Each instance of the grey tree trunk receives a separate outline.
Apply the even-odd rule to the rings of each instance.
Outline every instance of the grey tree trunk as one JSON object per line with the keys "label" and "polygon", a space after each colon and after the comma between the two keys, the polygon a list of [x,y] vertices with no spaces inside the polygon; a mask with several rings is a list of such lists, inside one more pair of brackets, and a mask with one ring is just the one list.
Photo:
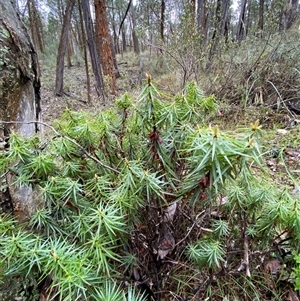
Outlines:
{"label": "grey tree trunk", "polygon": [[[27,138],[37,132],[37,121],[39,117],[40,107],[40,82],[37,55],[24,26],[17,14],[14,7],[10,1],[4,0],[0,0],[0,66],[1,70],[0,75],[0,151],[7,146],[6,142],[9,138],[10,132],[16,132]],[[18,188],[13,185],[13,176],[8,173],[4,175],[0,175],[0,186],[7,188],[0,191],[0,212],[13,211],[16,216],[19,220],[27,219],[36,209],[37,204],[31,189],[23,187]]]}
{"label": "grey tree trunk", "polygon": [[259,17],[257,25],[257,29],[259,33],[260,37],[261,36],[264,28],[264,9],[265,5],[264,0],[259,0]]}
{"label": "grey tree trunk", "polygon": [[97,49],[95,38],[95,34],[91,14],[89,2],[88,0],[82,0],[81,5],[86,33],[87,42],[90,54],[91,61],[93,72],[95,76],[96,84],[96,88],[99,98],[100,96],[104,102],[105,100],[104,82],[101,67],[100,58]]}
{"label": "grey tree trunk", "polygon": [[242,0],[241,7],[240,11],[238,24],[236,37],[237,41],[241,42],[244,39],[246,31],[246,10],[247,0]]}
{"label": "grey tree trunk", "polygon": [[85,68],[86,75],[86,79],[87,85],[86,83],[87,89],[87,95],[88,103],[91,103],[91,93],[90,76],[88,64],[87,47],[85,42],[86,40],[86,34],[85,34],[83,18],[82,11],[81,7],[80,0],[78,0],[78,7],[79,13],[80,25],[82,41],[84,41],[82,44],[84,56]]}
{"label": "grey tree trunk", "polygon": [[125,51],[126,54],[127,50],[127,47],[126,34],[124,26],[122,28],[122,33],[121,31],[122,35],[122,55]]}
{"label": "grey tree trunk", "polygon": [[71,17],[74,5],[75,5],[75,0],[69,0],[66,9],[63,20],[63,25],[60,40],[57,57],[56,70],[56,76],[55,95],[58,96],[63,96],[64,91],[63,90],[63,85],[64,63],[64,58],[66,53],[68,41],[69,31],[70,33],[71,21]]}
{"label": "grey tree trunk", "polygon": [[299,7],[299,1],[297,0],[290,0],[289,3],[288,8],[285,12],[284,10],[284,19],[283,21],[284,25],[284,29],[287,30],[291,27],[299,15],[298,9]]}
{"label": "grey tree trunk", "polygon": [[230,22],[230,11],[229,13],[230,5],[230,0],[223,0],[222,5],[222,22],[221,35],[224,36],[226,41],[227,41],[228,37],[229,26]]}
{"label": "grey tree trunk", "polygon": [[161,12],[160,29],[160,35],[162,42],[165,42],[165,38],[164,34],[165,28],[165,15],[166,5],[165,0],[161,0]]}
{"label": "grey tree trunk", "polygon": [[132,24],[132,36],[134,51],[136,54],[140,54],[140,50],[139,41],[136,32],[136,24],[135,9],[133,5],[133,2],[131,2],[131,6],[130,8],[131,12]]}
{"label": "grey tree trunk", "polygon": [[206,42],[207,38],[207,7],[206,0],[198,0],[197,3],[197,25],[200,33],[202,37],[204,43]]}

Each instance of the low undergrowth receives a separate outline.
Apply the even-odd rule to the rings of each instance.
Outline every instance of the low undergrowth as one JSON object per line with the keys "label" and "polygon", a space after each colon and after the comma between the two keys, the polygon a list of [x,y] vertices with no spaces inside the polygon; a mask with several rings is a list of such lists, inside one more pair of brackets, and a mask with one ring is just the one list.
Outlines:
{"label": "low undergrowth", "polygon": [[278,111],[282,111],[291,116],[300,112],[299,97],[299,63],[297,59],[299,52],[299,47],[295,45],[294,41],[298,39],[299,31],[295,29],[284,33],[269,35],[263,38],[259,38],[254,36],[250,36],[238,46],[235,42],[228,42],[227,49],[221,48],[220,54],[213,57],[210,67],[203,75],[199,74],[198,78],[199,82],[205,83],[206,91],[215,95],[226,103],[232,105],[236,105],[240,108],[244,109],[249,106],[257,106],[271,108]]}
{"label": "low undergrowth", "polygon": [[7,148],[0,153],[1,173],[9,172],[15,176],[15,185],[30,185],[36,190],[43,205],[26,224],[19,225],[11,216],[2,216],[0,226],[0,267],[3,277],[12,279],[16,277],[37,279],[39,295],[54,300],[165,300],[284,300],[294,293],[294,286],[299,287],[299,268],[300,214],[299,197],[271,182],[263,164],[260,138],[261,130],[258,119],[247,128],[237,129],[233,132],[224,132],[216,125],[207,127],[206,122],[218,109],[218,103],[213,96],[205,96],[194,82],[189,82],[180,94],[170,98],[157,90],[149,75],[143,90],[136,101],[128,93],[116,100],[114,108],[100,112],[95,118],[84,112],[65,111],[62,117],[53,127],[48,125],[53,134],[44,142],[35,137],[26,139],[12,133]]}

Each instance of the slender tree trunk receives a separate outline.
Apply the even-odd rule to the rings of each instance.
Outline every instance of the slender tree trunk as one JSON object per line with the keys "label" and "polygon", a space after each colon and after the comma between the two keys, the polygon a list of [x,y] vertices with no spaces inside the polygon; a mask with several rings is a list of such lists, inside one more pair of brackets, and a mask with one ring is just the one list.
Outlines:
{"label": "slender tree trunk", "polygon": [[57,4],[59,5],[57,5],[58,9],[58,13],[61,26],[63,25],[63,21],[64,7],[62,0],[58,0]]}
{"label": "slender tree trunk", "polygon": [[75,23],[74,30],[74,36],[76,36],[76,41],[80,51],[83,53],[84,52],[84,48],[86,45],[86,39],[84,38],[82,34],[82,30],[81,23],[82,19],[80,19],[80,11],[82,17],[82,12],[80,2],[80,0],[77,0],[77,5],[79,13],[78,17],[76,16],[74,16]]}
{"label": "slender tree trunk", "polygon": [[[88,103],[91,103],[91,93],[90,78],[88,65],[87,50],[86,43],[83,43],[84,60],[85,64],[85,68],[87,85],[87,95]],[[83,19],[81,6],[80,4],[80,0],[78,0],[78,6],[79,12],[80,24],[82,40],[85,41],[86,41]]]}
{"label": "slender tree trunk", "polygon": [[198,28],[204,42],[206,42],[207,38],[207,21],[206,4],[206,0],[198,0],[197,11],[197,22]]}
{"label": "slender tree trunk", "polygon": [[75,21],[74,28],[72,25],[71,30],[73,39],[71,41],[72,50],[72,54],[75,55],[76,63],[76,64],[79,68],[80,64],[80,49],[79,47],[81,39],[81,29],[77,21],[76,19]]}
{"label": "slender tree trunk", "polygon": [[74,52],[72,42],[71,34],[70,33],[68,37],[67,50],[67,64],[68,68],[71,68],[73,66],[72,61],[72,56]]}
{"label": "slender tree trunk", "polygon": [[114,23],[112,28],[113,32],[113,41],[112,45],[114,46],[114,52],[119,54],[120,52],[119,42],[118,35],[117,35],[115,23]]}
{"label": "slender tree trunk", "polygon": [[284,29],[287,30],[291,27],[297,18],[299,4],[299,0],[289,0],[289,4],[287,9],[284,14]]}
{"label": "slender tree trunk", "polygon": [[122,37],[122,50],[123,54],[125,52],[126,54],[127,50],[127,44],[126,33],[124,25],[123,26],[121,31]]}
{"label": "slender tree trunk", "polygon": [[[113,39],[113,43],[110,44],[114,46],[114,53],[120,53],[119,41],[119,37],[117,33],[116,25],[117,23],[116,19],[117,13],[112,12],[112,25]],[[115,7],[115,2],[112,0],[111,3],[112,7]]]}
{"label": "slender tree trunk", "polygon": [[217,0],[216,7],[215,16],[214,21],[215,19],[213,35],[212,36],[212,40],[218,39],[220,34],[221,22],[221,0]]}
{"label": "slender tree trunk", "polygon": [[41,15],[36,5],[35,6],[34,13],[34,17],[36,20],[37,27],[36,32],[37,30],[38,49],[42,52],[44,52],[44,42],[43,27],[43,23],[41,19]]}
{"label": "slender tree trunk", "polygon": [[209,62],[215,53],[220,39],[221,25],[221,0],[217,0],[215,14],[215,19],[214,17],[215,22],[214,25],[214,29],[213,34],[211,40],[211,45],[209,53]]}
{"label": "slender tree trunk", "polygon": [[27,3],[28,14],[30,27],[31,34],[31,38],[35,47],[37,47],[35,39],[35,32],[36,24],[34,24],[33,19],[32,4],[31,0],[28,0]]}
{"label": "slender tree trunk", "polygon": [[252,7],[252,0],[248,0],[248,2],[246,8],[246,23],[245,38],[248,35],[251,29],[252,25],[252,15],[251,11]]}
{"label": "slender tree trunk", "polygon": [[100,54],[102,70],[104,75],[110,77],[110,88],[112,94],[116,94],[116,78],[114,70],[114,65],[112,53],[111,49],[111,44],[108,26],[108,22],[106,12],[106,5],[105,0],[94,0],[95,11],[96,21],[95,27],[96,31],[96,37],[98,48]]}
{"label": "slender tree trunk", "polygon": [[70,31],[71,23],[71,18],[73,7],[74,9],[75,0],[68,0],[67,5],[63,20],[63,25],[60,39],[57,57],[56,70],[56,76],[55,95],[60,96],[62,96],[64,92],[63,89],[63,85],[64,63],[64,58],[66,53],[68,41],[68,36]]}
{"label": "slender tree trunk", "polygon": [[132,25],[132,36],[134,52],[137,54],[141,53],[140,52],[140,48],[138,38],[136,34],[136,25],[135,10],[132,2],[131,1],[130,11],[131,9]]}
{"label": "slender tree trunk", "polygon": [[111,36],[110,38],[111,44],[110,42],[112,55],[113,58],[114,70],[116,78],[120,78],[121,76],[119,72],[118,67],[117,61],[116,54],[115,50],[116,48],[114,44],[113,39]]}
{"label": "slender tree trunk", "polygon": [[196,11],[196,0],[192,0],[190,1],[191,5],[191,23],[193,28],[195,27]]}
{"label": "slender tree trunk", "polygon": [[161,15],[160,30],[160,34],[162,42],[165,42],[164,30],[165,26],[165,11],[166,7],[165,0],[161,0]]}
{"label": "slender tree trunk", "polygon": [[[164,44],[165,42],[165,33],[164,35],[165,27],[165,11],[166,7],[165,0],[161,0],[160,20],[160,38],[162,43]],[[161,46],[160,51],[161,56],[159,59],[159,64],[160,68],[163,68],[163,49]],[[151,47],[150,49],[150,57],[151,55]],[[148,18],[148,24],[150,23],[149,21],[149,17]],[[149,13],[148,15],[149,16]],[[142,50],[143,52],[143,49]]]}
{"label": "slender tree trunk", "polygon": [[[151,58],[152,55],[152,50],[153,46],[152,48],[153,42],[153,32],[151,31],[150,30],[148,39],[149,49],[149,54]],[[146,25],[149,29],[150,27],[150,15],[151,15],[150,11],[150,7],[148,6],[150,6],[147,2],[146,11],[146,16],[147,20]]]}
{"label": "slender tree trunk", "polygon": [[241,42],[243,40],[245,33],[245,26],[246,26],[245,22],[246,8],[247,0],[242,0],[241,8],[239,18],[238,24],[236,37],[237,41]]}
{"label": "slender tree trunk", "polygon": [[91,14],[89,2],[88,0],[81,0],[82,9],[84,22],[86,31],[87,39],[88,46],[90,54],[92,67],[96,82],[96,88],[99,98],[100,96],[104,102],[105,98],[104,83],[101,68],[100,60],[95,39],[94,29]]}
{"label": "slender tree trunk", "polygon": [[[122,51],[123,50],[125,53],[127,49],[126,38],[126,32],[124,28],[124,22],[127,16],[129,11],[132,6],[132,0],[129,0],[129,2],[127,6],[126,11],[123,17],[119,19],[122,19],[119,30],[119,35],[121,30],[122,32],[122,41],[123,47]],[[120,17],[121,17],[120,13],[119,16]],[[131,44],[131,39],[130,42]],[[131,48],[131,45],[130,46]],[[123,55],[123,52],[122,53]]]}
{"label": "slender tree trunk", "polygon": [[30,27],[32,39],[35,46],[38,49],[42,52],[44,51],[43,41],[42,34],[42,22],[41,22],[38,10],[36,6],[36,2],[33,0],[28,0],[27,3]]}
{"label": "slender tree trunk", "polygon": [[229,40],[228,39],[229,26],[230,22],[229,18],[230,0],[223,0],[222,7],[222,20],[221,35],[225,37],[225,41]]}
{"label": "slender tree trunk", "polygon": [[264,26],[264,0],[259,0],[259,17],[257,27],[257,29],[260,35],[262,35],[263,30]]}

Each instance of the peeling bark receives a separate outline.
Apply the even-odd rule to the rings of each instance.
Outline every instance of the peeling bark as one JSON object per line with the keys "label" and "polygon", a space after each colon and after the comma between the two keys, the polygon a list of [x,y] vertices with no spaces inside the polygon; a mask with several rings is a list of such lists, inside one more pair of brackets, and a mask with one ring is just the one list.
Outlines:
{"label": "peeling bark", "polygon": [[98,48],[100,55],[101,64],[104,75],[109,77],[110,81],[110,88],[112,94],[116,94],[116,77],[114,67],[113,57],[111,49],[111,42],[109,34],[108,22],[106,12],[106,5],[105,0],[94,0],[95,11],[96,25],[95,23],[96,39]]}
{"label": "peeling bark", "polygon": [[[4,142],[8,139],[9,133],[16,132],[27,138],[38,131],[37,123],[26,124],[22,122],[34,121],[38,121],[40,110],[40,86],[39,71],[37,55],[24,26],[10,1],[0,0],[0,64],[1,70],[0,77],[0,142],[2,142],[2,147],[7,147]],[[31,189],[26,190],[25,187],[19,189],[12,184],[14,180],[10,174],[0,175],[1,188],[0,193],[0,212],[13,210],[15,214],[18,210],[18,217],[22,220],[26,219],[35,211],[36,203]],[[11,123],[1,123],[2,121]],[[16,120],[17,123],[11,122]]]}

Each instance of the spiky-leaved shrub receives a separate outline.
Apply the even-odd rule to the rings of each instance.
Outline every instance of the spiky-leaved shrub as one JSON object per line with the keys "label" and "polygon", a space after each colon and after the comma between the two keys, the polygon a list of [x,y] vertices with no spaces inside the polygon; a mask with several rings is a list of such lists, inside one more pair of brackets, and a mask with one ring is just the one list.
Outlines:
{"label": "spiky-leaved shrub", "polygon": [[[29,185],[34,187],[44,204],[25,225],[19,225],[9,216],[1,216],[0,233],[1,272],[8,277],[37,277],[40,290],[50,298],[65,300],[139,300],[142,296],[155,299],[202,298],[262,298],[269,293],[276,297],[277,288],[269,284],[265,264],[278,255],[281,248],[298,251],[299,227],[298,200],[262,180],[265,175],[261,163],[259,128],[258,121],[247,128],[231,133],[221,131],[217,125],[205,126],[206,116],[212,116],[217,109],[217,103],[213,96],[205,97],[194,81],[189,83],[180,95],[170,98],[161,95],[149,77],[137,101],[133,101],[128,93],[116,100],[115,108],[99,112],[95,118],[84,112],[65,111],[60,121],[52,128],[54,134],[45,141],[41,141],[36,137],[26,139],[12,133],[9,139],[9,147],[2,151],[0,159],[2,173],[9,171],[16,178],[16,185]],[[280,270],[289,276],[288,268]]]}

